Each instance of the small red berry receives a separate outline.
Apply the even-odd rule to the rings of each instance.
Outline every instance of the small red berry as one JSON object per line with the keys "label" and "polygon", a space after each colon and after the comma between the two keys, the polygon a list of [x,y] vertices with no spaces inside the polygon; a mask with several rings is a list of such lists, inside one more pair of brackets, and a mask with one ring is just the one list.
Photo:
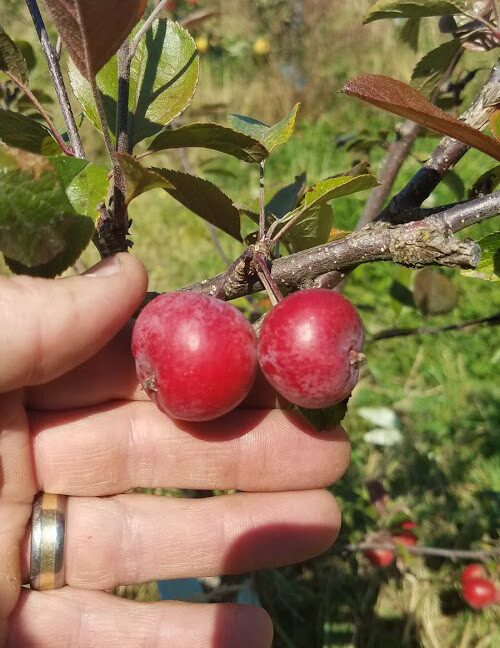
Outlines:
{"label": "small red berry", "polygon": [[358,364],[362,357],[360,353],[364,339],[363,324],[353,305],[339,293],[322,289],[298,291],[288,296],[271,309],[263,322],[258,343],[258,356],[263,373],[271,384],[280,394],[293,403],[308,408],[321,408],[331,406],[345,399],[350,394],[358,379]]}
{"label": "small red berry", "polygon": [[412,530],[416,528],[417,526],[417,524],[412,520],[410,519],[406,519],[408,520],[404,520],[401,525],[401,528],[407,530]]}
{"label": "small red berry", "polygon": [[256,337],[250,324],[236,308],[218,299],[204,295],[184,292],[163,294],[153,300],[142,310],[135,324],[132,340],[132,351],[136,361],[137,376],[160,410],[174,418],[193,421],[209,420],[221,416],[234,408],[245,398],[253,384],[257,366]]}
{"label": "small red berry", "polygon": [[393,562],[394,558],[394,554],[391,550],[387,549],[365,549],[364,552],[365,557],[373,564],[377,566],[384,567],[388,566]]}
{"label": "small red berry", "polygon": [[392,538],[393,541],[401,544],[408,547],[415,546],[417,542],[417,536],[413,533],[409,531],[403,531],[393,535]]}
{"label": "small red berry", "polygon": [[480,609],[495,602],[496,596],[496,589],[492,582],[483,578],[472,578],[467,580],[463,589],[463,597],[470,606],[476,609]]}
{"label": "small red berry", "polygon": [[474,563],[469,565],[462,571],[461,578],[462,585],[465,585],[466,582],[472,579],[483,579],[488,577],[488,573],[483,564],[478,563]]}

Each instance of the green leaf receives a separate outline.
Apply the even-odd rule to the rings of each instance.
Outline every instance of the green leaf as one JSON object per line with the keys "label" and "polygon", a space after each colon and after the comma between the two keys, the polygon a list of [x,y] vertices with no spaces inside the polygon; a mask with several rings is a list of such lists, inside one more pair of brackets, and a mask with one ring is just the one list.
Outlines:
{"label": "green leaf", "polygon": [[297,114],[300,107],[299,102],[293,108],[288,115],[279,122],[272,126],[267,125],[264,123],[249,117],[233,114],[229,116],[230,122],[234,129],[258,140],[263,144],[269,153],[278,146],[287,142],[293,133]]}
{"label": "green leaf", "polygon": [[[152,26],[141,39],[131,65],[128,122],[131,145],[135,145],[142,140],[158,133],[188,106],[194,93],[198,78],[199,64],[195,43],[190,34],[176,23],[163,19],[154,21]],[[113,56],[97,75],[97,84],[101,92],[107,121],[114,138],[118,87],[117,57]],[[89,83],[78,70],[76,66],[70,62],[69,69],[70,82],[74,93],[84,110],[86,115],[100,131],[100,123]]]}
{"label": "green leaf", "polygon": [[[89,162],[80,159],[62,156],[49,158],[13,148],[1,146],[0,154],[0,248],[5,255],[10,266],[16,271],[43,276],[55,276],[72,264],[89,242],[94,230],[94,219],[86,213],[91,211],[88,198],[84,205],[84,195],[89,188],[84,179],[78,177],[86,168]],[[97,176],[91,175],[92,184]],[[102,178],[102,172],[96,172]]]}
{"label": "green leaf", "polygon": [[53,138],[49,130],[35,120],[21,114],[8,110],[0,109],[0,138],[6,145],[34,153],[46,155],[54,155],[63,154],[59,145]]}
{"label": "green leaf", "polygon": [[207,180],[177,171],[157,168],[152,169],[159,174],[173,185],[173,189],[165,189],[168,193],[191,211],[241,242],[240,223],[240,217],[239,212],[229,197]]}
{"label": "green leaf", "polygon": [[188,107],[194,94],[198,80],[199,64],[195,42],[188,32],[176,23],[163,19],[154,21],[152,26],[141,40],[131,66],[130,105],[133,115],[131,134],[131,140],[133,144],[157,133]]}
{"label": "green leaf", "polygon": [[298,406],[297,407],[298,410],[310,425],[318,432],[332,431],[342,422],[347,412],[347,405],[349,398],[331,407],[319,409],[310,409]]}
{"label": "green leaf", "polygon": [[494,167],[489,169],[480,176],[474,183],[468,193],[469,200],[482,195],[486,195],[493,192],[500,183],[500,164]]}
{"label": "green leaf", "polygon": [[457,200],[462,200],[465,195],[465,189],[464,182],[456,172],[450,171],[444,176],[442,181],[453,193]]}
{"label": "green leaf", "polygon": [[35,51],[32,45],[28,41],[16,39],[15,43],[22,55],[26,63],[27,69],[29,73],[36,65],[36,58]]}
{"label": "green leaf", "polygon": [[500,279],[500,232],[498,231],[487,235],[478,241],[482,251],[481,260],[477,267],[473,270],[461,270],[461,275],[468,277],[498,282]]}
{"label": "green leaf", "polygon": [[465,8],[465,3],[461,0],[446,1],[444,0],[379,0],[373,4],[363,17],[364,24],[377,20],[389,18],[412,18],[432,16],[451,15],[461,13]]}
{"label": "green leaf", "polygon": [[326,243],[328,241],[333,222],[333,211],[330,205],[326,204],[319,204],[312,208],[306,210],[296,223],[280,238],[290,253],[294,253]]}
{"label": "green leaf", "polygon": [[408,18],[405,22],[400,31],[398,37],[398,41],[407,45],[412,51],[417,52],[418,48],[418,42],[420,27],[420,18],[416,17],[414,18]]}
{"label": "green leaf", "polygon": [[458,302],[458,294],[454,285],[445,275],[438,271],[431,268],[424,268],[416,273],[414,280],[413,291],[414,302],[423,315],[430,315],[445,314],[453,310],[456,306]]}
{"label": "green leaf", "polygon": [[274,215],[277,218],[282,218],[296,207],[302,195],[305,188],[306,177],[306,173],[304,172],[296,177],[294,182],[277,191],[271,200],[267,204],[265,208],[266,213]]}
{"label": "green leaf", "polygon": [[135,198],[146,192],[156,188],[174,188],[174,186],[164,177],[154,170],[143,166],[132,156],[124,153],[118,153],[117,156],[121,167],[125,175],[126,187],[126,194],[125,199],[127,205]]}
{"label": "green leaf", "polygon": [[[99,72],[96,77],[98,87],[100,91],[104,110],[107,122],[113,138],[115,137],[116,108],[117,104],[118,84],[118,70],[117,57],[113,56],[110,60]],[[84,110],[85,115],[100,132],[101,128],[98,112],[94,100],[90,84],[87,80],[78,70],[78,69],[71,59],[68,60],[68,74],[71,87],[74,94]]]}
{"label": "green leaf", "polygon": [[149,151],[156,151],[173,148],[198,147],[219,151],[231,155],[248,163],[257,163],[268,157],[268,151],[258,140],[228,127],[213,123],[193,123],[171,130],[166,130],[160,133],[152,142],[148,148]]}
{"label": "green leaf", "polygon": [[21,82],[26,85],[28,84],[28,70],[26,62],[19,48],[15,43],[0,26],[0,69],[4,72],[8,72]]}
{"label": "green leaf", "polygon": [[330,178],[323,180],[312,186],[306,192],[303,201],[304,205],[309,208],[342,196],[348,195],[375,187],[378,183],[376,178],[370,174],[363,174],[358,176],[339,176]]}
{"label": "green leaf", "polygon": [[424,94],[429,95],[436,87],[440,82],[461,47],[461,43],[458,39],[454,39],[444,43],[428,53],[418,62],[413,71],[411,79],[412,85]]}
{"label": "green leaf", "polygon": [[108,171],[105,167],[91,163],[78,173],[68,185],[66,191],[69,200],[78,214],[88,216],[95,223],[98,217],[97,205],[105,200],[107,195],[109,182],[108,179]]}
{"label": "green leaf", "polygon": [[497,108],[490,116],[489,121],[490,128],[492,133],[498,141],[500,138],[500,109]]}

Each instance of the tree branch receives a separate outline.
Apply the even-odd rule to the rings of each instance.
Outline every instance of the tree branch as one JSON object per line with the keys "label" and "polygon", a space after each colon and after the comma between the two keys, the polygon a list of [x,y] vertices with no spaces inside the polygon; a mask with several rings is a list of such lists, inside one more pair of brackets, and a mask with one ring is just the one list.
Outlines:
{"label": "tree branch", "polygon": [[[377,220],[394,223],[398,223],[410,220],[412,211],[419,208],[423,202],[437,186],[445,175],[450,171],[469,149],[467,145],[447,136],[442,139],[429,159],[402,190],[391,200],[387,206],[379,215]],[[474,128],[481,129],[485,126],[493,109],[494,103],[500,101],[500,61],[497,61],[483,87],[469,108],[462,114],[461,119],[466,123]]]}
{"label": "tree branch", "polygon": [[64,120],[73,152],[76,157],[85,158],[85,153],[66,90],[60,68],[58,57],[51,44],[41,15],[36,0],[25,0],[31,15],[33,23],[37,32],[53,83]]}
{"label": "tree branch", "polygon": [[[404,550],[416,555],[433,556],[437,556],[447,558],[454,560],[461,559],[470,559],[483,560],[491,557],[500,555],[500,549],[477,550],[450,549],[422,546],[408,546],[404,545]],[[380,544],[368,542],[355,544],[334,546],[334,550],[340,552],[345,551],[356,552],[373,549],[385,549],[394,550],[399,544],[393,543]]]}
{"label": "tree branch", "polygon": [[[278,287],[289,289],[319,288],[324,287],[323,278],[333,271],[345,272],[354,265],[375,261],[390,261],[412,267],[419,267],[427,265],[439,265],[469,268],[477,267],[480,257],[480,248],[474,241],[457,239],[453,234],[470,225],[495,216],[500,212],[500,191],[461,205],[456,205],[423,220],[399,225],[392,225],[385,223],[374,223],[337,241],[274,260],[271,267],[271,274]],[[242,277],[231,277],[226,283],[220,298],[228,300],[263,290],[263,285],[256,276],[247,273]],[[219,275],[187,287],[184,289],[209,294],[214,291],[220,279]]]}
{"label": "tree branch", "polygon": [[461,330],[473,326],[484,324],[491,326],[500,325],[500,312],[489,316],[470,320],[455,324],[439,327],[426,327],[399,329],[388,329],[375,334],[366,340],[368,344],[379,340],[415,335],[428,334],[435,334],[455,330]]}

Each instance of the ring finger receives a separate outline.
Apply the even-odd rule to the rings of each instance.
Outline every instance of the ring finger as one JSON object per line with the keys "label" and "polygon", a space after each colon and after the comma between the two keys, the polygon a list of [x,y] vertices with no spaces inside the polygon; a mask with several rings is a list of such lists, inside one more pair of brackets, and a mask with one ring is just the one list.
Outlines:
{"label": "ring finger", "polygon": [[[66,583],[75,587],[90,589],[109,589],[122,584],[140,583],[150,580],[228,574],[278,566],[305,560],[327,549],[336,538],[340,525],[340,514],[334,498],[326,490],[274,493],[246,493],[192,500],[133,494],[102,498],[68,498],[66,534]],[[28,568],[29,545],[24,554],[26,575]]]}

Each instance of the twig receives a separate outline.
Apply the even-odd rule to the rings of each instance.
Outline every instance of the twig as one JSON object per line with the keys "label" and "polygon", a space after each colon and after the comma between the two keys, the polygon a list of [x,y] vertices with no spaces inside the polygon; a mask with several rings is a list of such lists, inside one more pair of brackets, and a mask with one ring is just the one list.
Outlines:
{"label": "twig", "polygon": [[85,158],[85,153],[80,136],[71,107],[62,76],[58,58],[51,44],[41,15],[36,0],[25,0],[28,7],[44,53],[62,113],[68,134],[71,146],[75,156],[81,158]]}
{"label": "twig", "polygon": [[[435,556],[449,558],[453,560],[462,559],[469,559],[484,560],[490,557],[500,555],[500,549],[480,550],[449,549],[423,546],[405,546],[404,550],[416,555]],[[391,543],[381,544],[366,542],[355,544],[334,546],[334,550],[341,552],[343,551],[356,552],[373,549],[388,549],[393,550],[398,547],[398,543]]]}
{"label": "twig", "polygon": [[276,284],[267,266],[264,256],[259,252],[255,252],[254,258],[258,265],[257,273],[267,292],[272,304],[275,305],[283,299],[283,295]]}
{"label": "twig", "polygon": [[264,160],[262,160],[259,165],[259,229],[258,238],[260,242],[265,236],[265,197],[264,174],[265,167]]}
{"label": "twig", "polygon": [[97,110],[101,126],[104,142],[114,168],[117,161],[115,151],[112,144],[110,133],[104,109],[100,90],[98,87],[96,77],[90,73],[89,80],[94,100]]}
{"label": "twig", "polygon": [[500,38],[500,33],[496,26],[482,16],[478,14],[472,12],[462,11],[461,13],[465,16],[471,18],[471,20],[476,21],[480,23],[490,31],[491,31],[496,39]]}
{"label": "twig", "polygon": [[25,86],[22,82],[9,72],[5,71],[4,73],[22,90],[44,119],[55,139],[65,154],[69,156],[74,156],[74,153],[72,149],[68,148],[58,131],[56,127],[40,103],[27,86]]}
{"label": "twig", "polygon": [[435,334],[448,331],[465,329],[469,327],[484,324],[491,326],[500,325],[500,312],[489,316],[470,320],[455,324],[439,327],[426,327],[399,329],[389,329],[375,334],[368,339],[367,343],[373,342],[384,339],[388,339],[413,335],[430,334]]}
{"label": "twig", "polygon": [[379,173],[379,185],[372,190],[368,198],[363,212],[356,226],[357,231],[368,223],[374,220],[381,209],[391,189],[404,161],[407,157],[413,143],[419,134],[422,128],[420,125],[410,120],[405,120],[399,129],[398,138],[390,146]]}
{"label": "twig", "polygon": [[130,44],[130,59],[132,59],[142,38],[151,26],[156,18],[166,5],[168,0],[161,0],[145,21],[142,26],[132,40]]}
{"label": "twig", "polygon": [[[421,221],[397,225],[374,223],[337,241],[274,260],[270,272],[277,286],[293,290],[314,287],[323,287],[323,278],[333,271],[344,272],[355,265],[375,261],[390,261],[411,267],[420,267],[428,265],[439,265],[470,268],[476,266],[480,258],[480,248],[474,241],[457,239],[453,234],[470,225],[491,218],[500,212],[500,191],[471,201],[463,205],[456,205]],[[263,289],[262,283],[246,275],[227,281],[221,298],[228,300],[257,292]],[[221,275],[190,285],[185,290],[209,293],[211,285],[217,285]]]}

